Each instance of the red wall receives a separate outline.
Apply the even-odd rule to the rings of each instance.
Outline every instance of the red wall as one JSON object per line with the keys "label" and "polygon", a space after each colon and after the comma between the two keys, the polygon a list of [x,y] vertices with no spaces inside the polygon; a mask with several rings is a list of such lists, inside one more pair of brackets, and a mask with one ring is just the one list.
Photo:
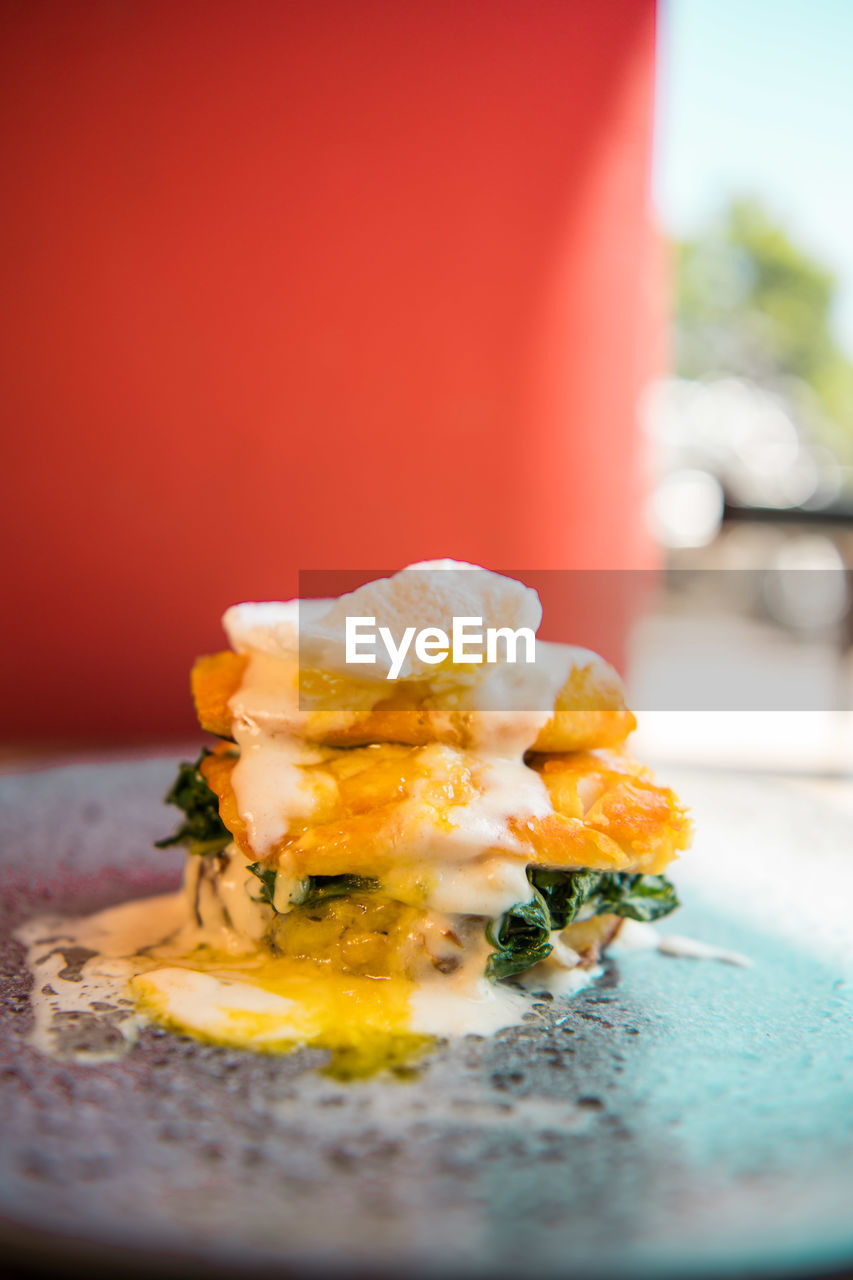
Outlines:
{"label": "red wall", "polygon": [[647,181],[653,68],[654,0],[303,0],[89,0],[84,4],[29,1],[0,8],[0,74],[6,122],[0,157],[7,195],[2,216],[10,263],[2,294],[8,333],[3,344],[6,599],[4,736],[104,740],[190,731],[185,673],[195,653],[220,647],[219,613],[233,600],[294,595],[298,568],[380,566],[446,554],[491,565],[543,568],[648,564],[634,408],[649,360]]}

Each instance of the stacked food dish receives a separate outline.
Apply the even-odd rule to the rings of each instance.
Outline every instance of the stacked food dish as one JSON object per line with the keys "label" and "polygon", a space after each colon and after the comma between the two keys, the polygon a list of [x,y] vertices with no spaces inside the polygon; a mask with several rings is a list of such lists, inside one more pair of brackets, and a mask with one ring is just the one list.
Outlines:
{"label": "stacked food dish", "polygon": [[[627,754],[626,741],[635,724],[614,669],[589,651],[536,640],[534,662],[524,661],[510,634],[537,630],[542,615],[537,594],[517,581],[453,562],[432,562],[368,584],[335,600],[237,605],[224,614],[230,650],[197,660],[191,679],[200,725],[220,741],[182,769],[169,798],[185,812],[180,828],[163,844],[184,843],[189,851],[186,888],[197,943],[180,963],[136,978],[136,992],[150,1014],[194,1033],[263,1050],[310,1043],[368,1057],[421,1036],[489,1032],[520,1019],[526,1002],[520,986],[566,993],[588,981],[626,918],[651,921],[678,905],[663,870],[689,840],[689,821],[676,796]],[[492,627],[505,641],[502,661],[458,661],[425,645],[409,651],[393,681],[378,651],[371,666],[346,662],[346,618],[368,619],[392,633],[446,628],[460,615]]]}

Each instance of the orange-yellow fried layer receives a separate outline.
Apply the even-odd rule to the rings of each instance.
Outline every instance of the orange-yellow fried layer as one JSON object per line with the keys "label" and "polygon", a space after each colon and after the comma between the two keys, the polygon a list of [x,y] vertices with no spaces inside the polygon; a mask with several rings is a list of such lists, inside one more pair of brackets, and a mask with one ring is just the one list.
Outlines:
{"label": "orange-yellow fried layer", "polygon": [[621,744],[636,727],[636,718],[625,706],[621,683],[615,671],[603,663],[597,666],[574,667],[556,698],[554,714],[540,732],[531,750],[539,752],[576,752]]}
{"label": "orange-yellow fried layer", "polygon": [[[371,709],[344,713],[322,708],[322,703],[304,719],[299,732],[307,741],[335,747],[352,747],[381,742],[418,746],[436,742],[464,748],[472,745],[472,716],[468,713],[428,704],[433,696],[427,685],[400,686]],[[540,752],[568,752],[620,745],[633,730],[637,722],[625,705],[620,682],[613,670],[603,663],[574,668],[556,698],[554,712],[531,747]],[[232,738],[233,717],[228,702],[240,688],[249,658],[227,651],[198,659],[192,670],[191,683],[199,723],[205,730],[223,738]],[[320,690],[334,705],[335,680],[312,673],[325,686]],[[338,706],[346,707],[346,694],[340,694]]]}
{"label": "orange-yellow fried layer", "polygon": [[[393,862],[401,844],[412,841],[412,833],[452,828],[445,815],[452,804],[463,804],[477,794],[471,778],[471,760],[462,752],[434,744],[424,748],[387,744],[344,752],[330,749],[322,763],[301,767],[306,781],[315,775],[320,799],[311,823],[291,822],[287,837],[262,857],[269,863],[285,858],[287,869],[294,875],[378,874]],[[200,770],[219,800],[220,815],[239,849],[250,859],[259,858],[259,851],[252,849],[248,826],[240,815],[231,775],[240,758],[223,748],[201,760]]]}
{"label": "orange-yellow fried layer", "polygon": [[658,873],[691,841],[690,818],[672,790],[657,783],[650,771],[620,752],[603,750],[565,755],[529,756],[528,762],[543,778],[555,810],[554,815],[517,824],[514,828],[531,847],[533,861],[552,866],[574,865],[604,870]]}
{"label": "orange-yellow fried layer", "polygon": [[[350,873],[378,877],[397,861],[416,859],[419,844],[428,840],[434,852],[442,834],[453,831],[453,805],[464,805],[476,796],[479,761],[472,754],[445,746],[421,748],[388,744],[342,752],[329,751],[326,760],[303,771],[323,773],[322,802],[311,824],[292,824],[286,837],[274,849],[262,852],[251,848],[247,827],[239,814],[230,775],[237,758],[220,752],[204,759],[201,770],[220,801],[220,814],[242,852],[252,860],[260,855],[296,876]],[[617,751],[531,756],[530,766],[543,777],[555,812],[543,818],[518,817],[507,824],[518,841],[518,855],[528,862],[557,867],[586,867],[611,871],[660,872],[690,840],[690,821],[672,791],[657,784],[646,770]]]}
{"label": "orange-yellow fried layer", "polygon": [[239,689],[249,660],[247,656],[225,651],[216,654],[197,658],[191,672],[191,689],[199,723],[205,731],[223,738],[230,738],[232,734],[233,717],[228,706],[229,700]]}

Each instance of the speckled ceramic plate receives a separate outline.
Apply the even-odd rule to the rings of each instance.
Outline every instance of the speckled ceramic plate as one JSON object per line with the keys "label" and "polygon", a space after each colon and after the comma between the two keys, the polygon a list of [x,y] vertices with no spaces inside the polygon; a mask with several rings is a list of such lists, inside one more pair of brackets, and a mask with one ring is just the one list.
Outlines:
{"label": "speckled ceramic plate", "polygon": [[10,928],[43,910],[81,913],[176,884],[181,858],[150,847],[172,821],[160,805],[174,762],[161,760],[68,767],[1,778],[3,902],[0,1212],[7,1257],[54,1271],[182,1269],[191,1274],[292,1274],[627,1277],[841,1273],[853,1260],[853,1003],[850,986],[853,810],[842,786],[666,769],[665,776],[693,807],[700,836],[676,875],[686,905],[667,928],[749,954],[752,969],[636,951],[611,960],[600,982],[573,999],[538,1003],[525,1025],[488,1040],[468,1038],[436,1051],[415,1079],[340,1084],[318,1074],[316,1051],[274,1059],[208,1047],[149,1028],[126,1059],[107,1065],[62,1064],[40,1057],[28,1045],[27,977]]}

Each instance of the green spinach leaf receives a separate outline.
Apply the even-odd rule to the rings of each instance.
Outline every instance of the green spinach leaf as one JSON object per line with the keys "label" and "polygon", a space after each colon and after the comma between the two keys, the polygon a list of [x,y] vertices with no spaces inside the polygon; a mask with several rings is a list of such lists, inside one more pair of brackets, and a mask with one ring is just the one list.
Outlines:
{"label": "green spinach leaf", "polygon": [[544,899],[549,912],[552,929],[562,929],[575,919],[581,907],[595,887],[600,877],[600,873],[586,870],[571,872],[530,866],[527,870],[528,879]]}
{"label": "green spinach leaf", "polygon": [[329,899],[341,897],[357,892],[369,892],[377,890],[380,884],[375,879],[351,874],[342,874],[333,876],[310,876],[302,881],[299,897],[295,900],[295,905],[304,906],[314,906]]}
{"label": "green spinach leaf", "polygon": [[260,886],[257,900],[274,907],[274,897],[277,873],[275,869],[265,868],[259,861],[248,865],[247,869],[259,879]]}
{"label": "green spinach leaf", "polygon": [[674,887],[668,879],[661,875],[641,875],[602,873],[594,889],[586,901],[595,907],[594,915],[611,913],[645,922],[653,921],[670,913],[680,905]]}
{"label": "green spinach leaf", "polygon": [[[351,893],[375,891],[378,887],[378,882],[371,878],[348,874],[342,874],[334,876],[308,876],[300,882],[296,895],[291,897],[290,901],[293,906],[313,906],[330,899],[345,896]],[[267,868],[256,862],[247,867],[261,882],[258,900],[274,907],[274,899],[277,873],[275,869]]]}
{"label": "green spinach leaf", "polygon": [[185,845],[189,853],[195,855],[204,855],[222,851],[233,839],[220,817],[218,798],[208,785],[199,769],[202,760],[212,752],[203,747],[198,758],[194,763],[182,762],[175,781],[163,802],[173,805],[184,812],[184,819],[172,835],[154,843],[156,848],[164,848],[176,845]]}
{"label": "green spinach leaf", "polygon": [[549,955],[552,949],[550,938],[551,927],[548,907],[542,895],[534,887],[534,896],[531,902],[516,905],[497,920],[490,922],[486,929],[486,936],[496,950],[488,958],[486,974],[493,979],[502,979],[521,973]]}
{"label": "green spinach leaf", "polygon": [[612,873],[583,869],[571,871],[530,866],[526,870],[534,895],[532,902],[517,905],[486,927],[486,936],[495,949],[488,960],[487,975],[495,979],[507,978],[523,972],[548,955],[552,949],[550,932],[564,928],[582,913],[584,918],[602,914],[614,914],[642,921],[653,921],[669,913],[680,905],[673,886],[664,876]]}

